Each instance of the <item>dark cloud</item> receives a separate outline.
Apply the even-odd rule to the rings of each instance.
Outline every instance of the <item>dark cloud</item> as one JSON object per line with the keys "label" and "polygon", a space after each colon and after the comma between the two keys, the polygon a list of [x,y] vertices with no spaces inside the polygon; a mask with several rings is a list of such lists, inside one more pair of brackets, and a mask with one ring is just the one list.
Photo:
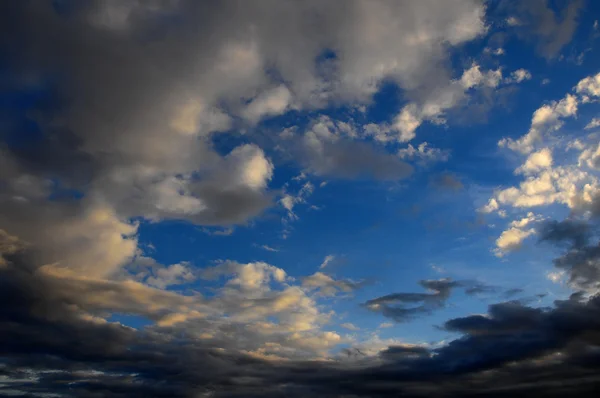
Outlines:
{"label": "dark cloud", "polygon": [[438,188],[453,191],[458,191],[463,189],[464,187],[463,183],[454,175],[450,173],[444,173],[440,175],[431,179],[432,185]]}
{"label": "dark cloud", "polygon": [[492,293],[497,291],[496,287],[491,286],[475,281],[456,281],[446,278],[437,280],[423,280],[418,283],[423,287],[432,293],[394,293],[369,300],[363,304],[367,308],[375,312],[380,312],[383,316],[388,317],[397,322],[406,322],[421,316],[427,315],[444,307],[454,288],[463,288],[468,295],[476,295],[484,293]]}
{"label": "dark cloud", "polygon": [[504,297],[507,298],[511,298],[515,296],[524,292],[524,290],[520,288],[511,288],[513,289],[509,289],[504,292]]}
{"label": "dark cloud", "polygon": [[559,222],[555,221],[548,222],[541,228],[540,235],[540,240],[561,246],[567,246],[567,251],[554,260],[554,265],[558,268],[567,272],[569,276],[569,282],[575,287],[581,289],[592,290],[600,287],[600,246],[594,239],[594,224],[582,221],[568,219]]}
{"label": "dark cloud", "polygon": [[[3,377],[0,393],[18,393],[33,397],[51,393],[61,397],[288,397],[319,396],[332,398],[343,396],[366,397],[400,396],[413,397],[445,397],[558,396],[581,396],[599,386],[598,368],[600,335],[600,296],[585,300],[584,294],[575,294],[570,299],[556,302],[553,308],[535,308],[514,301],[491,305],[487,316],[475,315],[446,321],[445,328],[463,336],[438,348],[419,346],[391,346],[381,351],[378,361],[357,366],[350,362],[278,361],[258,359],[189,337],[176,329],[149,328],[137,330],[122,325],[82,316],[80,309],[85,303],[85,294],[66,296],[61,292],[68,288],[61,280],[40,273],[26,249],[12,249],[4,254],[9,264],[0,269],[0,372]],[[420,283],[433,293],[401,293],[372,300],[380,304],[401,302],[435,306],[465,282],[445,280],[430,280]],[[364,360],[359,350],[349,360]]]}
{"label": "dark cloud", "polygon": [[549,59],[555,58],[564,46],[571,42],[576,29],[578,25],[578,19],[585,3],[583,0],[575,0],[562,3],[557,12],[554,8],[557,4],[548,0],[532,0],[508,4],[515,7],[516,27],[525,37],[534,37],[537,45],[537,51],[543,56]]}
{"label": "dark cloud", "polygon": [[591,227],[587,222],[567,219],[568,220],[558,221],[554,220],[546,222],[540,227],[539,235],[540,241],[547,241],[553,243],[565,243],[578,247],[584,246],[588,241],[591,236]]}

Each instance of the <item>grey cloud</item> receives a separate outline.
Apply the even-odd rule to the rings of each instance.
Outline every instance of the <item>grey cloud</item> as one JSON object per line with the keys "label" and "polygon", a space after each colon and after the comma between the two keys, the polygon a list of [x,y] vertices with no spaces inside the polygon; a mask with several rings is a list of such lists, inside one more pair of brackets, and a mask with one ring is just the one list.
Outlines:
{"label": "grey cloud", "polygon": [[[12,154],[28,172],[58,179],[76,189],[119,205],[124,215],[176,218],[207,224],[239,223],[257,215],[270,204],[269,199],[243,191],[215,190],[216,186],[198,188],[209,207],[205,217],[191,215],[187,206],[165,210],[155,192],[174,178],[205,175],[206,170],[219,166],[219,156],[211,146],[209,134],[243,126],[247,101],[271,91],[285,81],[297,107],[318,108],[331,102],[368,101],[384,79],[392,78],[410,93],[431,82],[430,76],[449,76],[442,67],[448,44],[456,45],[474,38],[483,32],[483,6],[477,0],[463,0],[450,6],[432,8],[424,3],[384,1],[372,6],[356,0],[341,8],[333,3],[318,2],[268,1],[257,4],[235,1],[213,3],[181,0],[163,3],[131,1],[117,4],[110,2],[20,2],[3,5],[1,48],[7,50],[14,81],[23,81],[21,74],[36,76],[42,84],[54,76],[51,105],[32,109],[43,139],[36,145],[23,151],[11,148]],[[398,179],[410,174],[410,166],[363,146],[352,144],[329,148],[326,156],[312,163],[317,173],[329,173],[347,178],[366,175],[382,179]],[[330,74],[322,75],[315,63],[324,50],[332,50],[335,54]],[[406,36],[417,28],[427,29],[427,41],[417,49]],[[388,27],[384,35],[375,27],[383,23]],[[383,68],[373,68],[371,60],[376,59]],[[421,16],[433,22],[420,26]],[[172,186],[169,195],[175,196],[180,192]],[[269,105],[267,114],[277,108]]]}
{"label": "grey cloud", "polygon": [[381,180],[396,180],[403,179],[411,175],[413,171],[413,167],[399,159],[395,156],[376,149],[365,143],[345,141],[347,142],[329,143],[323,143],[322,151],[316,152],[309,152],[307,156],[308,160],[307,166],[317,175],[331,176],[350,179],[361,178],[373,178]]}
{"label": "grey cloud", "polygon": [[578,25],[578,17],[584,6],[584,0],[577,0],[566,2],[562,7],[558,13],[553,10],[551,2],[547,0],[534,0],[519,2],[511,5],[516,5],[517,17],[521,25],[516,28],[522,29],[525,35],[533,35],[537,41],[537,51],[543,56],[549,59],[556,57],[564,46],[571,42],[576,29]]}
{"label": "grey cloud", "polygon": [[454,175],[450,173],[444,173],[434,178],[433,177],[431,181],[434,186],[439,188],[453,191],[457,191],[462,190],[464,186],[460,179]]}
{"label": "grey cloud", "polygon": [[[237,397],[301,397],[309,395],[334,398],[344,395],[358,397],[406,396],[411,397],[472,397],[530,396],[537,397],[582,396],[599,386],[597,345],[600,334],[600,297],[593,297],[587,302],[581,294],[573,295],[569,300],[557,301],[553,308],[532,308],[517,302],[493,304],[486,317],[476,315],[449,320],[445,325],[448,330],[461,333],[462,337],[438,348],[416,347],[392,345],[381,352],[377,361],[356,366],[330,361],[268,361],[214,347],[228,347],[222,343],[191,338],[177,329],[132,329],[116,323],[100,322],[80,317],[75,303],[58,294],[63,287],[38,277],[25,250],[6,255],[13,266],[0,269],[0,373],[11,382],[0,385],[0,392],[18,391],[23,396],[38,396],[51,393],[61,397],[189,397],[196,396]],[[434,290],[431,294],[402,294],[378,300],[382,302],[399,299],[414,303],[445,296],[459,284],[446,280],[422,281],[422,286]]]}
{"label": "grey cloud", "polygon": [[462,280],[454,281],[448,278],[436,280],[423,280],[418,283],[423,287],[432,293],[394,293],[366,301],[363,305],[367,308],[375,312],[380,312],[383,316],[388,317],[398,322],[406,322],[421,316],[427,315],[443,308],[450,297],[453,289],[460,288],[464,289],[466,295],[476,295],[488,293],[496,293],[499,288],[476,281],[470,280]]}
{"label": "grey cloud", "polygon": [[567,220],[559,221],[554,220],[546,222],[540,227],[539,237],[540,241],[546,241],[554,243],[561,243],[566,241],[567,243],[577,247],[580,247],[586,244],[591,236],[591,230],[590,225],[586,222],[575,220]]}
{"label": "grey cloud", "polygon": [[551,221],[546,223],[542,228],[540,234],[540,240],[554,244],[562,244],[566,243],[568,249],[563,254],[554,260],[554,265],[558,268],[566,271],[569,276],[569,282],[577,288],[589,290],[593,291],[600,286],[600,245],[594,241],[594,231],[593,224],[584,221],[572,220],[567,219],[562,221]]}
{"label": "grey cloud", "polygon": [[424,280],[419,282],[423,288],[431,290],[433,293],[394,293],[369,300],[363,304],[365,307],[376,312],[380,312],[383,316],[388,317],[398,322],[405,322],[413,319],[416,317],[428,314],[443,307],[453,288],[460,286],[460,282],[452,281],[448,279],[441,279],[439,280]]}

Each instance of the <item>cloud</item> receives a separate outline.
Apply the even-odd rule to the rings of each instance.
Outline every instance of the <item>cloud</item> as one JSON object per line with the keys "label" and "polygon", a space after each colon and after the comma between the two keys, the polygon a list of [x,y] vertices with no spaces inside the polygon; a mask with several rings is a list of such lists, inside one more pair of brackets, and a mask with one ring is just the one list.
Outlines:
{"label": "cloud", "polygon": [[538,52],[547,59],[551,59],[557,56],[563,47],[571,41],[578,24],[578,17],[584,5],[584,1],[572,1],[562,7],[558,12],[553,9],[550,2],[545,0],[536,0],[538,1],[515,4],[516,17],[512,15],[507,21],[508,25],[517,28],[520,34],[526,37],[534,39]]}
{"label": "cloud", "polygon": [[410,144],[405,148],[398,149],[398,156],[402,159],[416,160],[418,162],[425,165],[437,162],[446,162],[450,156],[450,151],[437,148],[430,147],[427,142],[424,142],[415,147]]}
{"label": "cloud", "polygon": [[289,107],[292,96],[290,92],[285,86],[281,85],[269,91],[264,92],[252,101],[243,112],[243,116],[251,122],[255,123],[263,117],[283,114],[287,109]]}
{"label": "cloud", "polygon": [[522,68],[512,72],[510,76],[503,81],[506,83],[520,83],[524,81],[529,80],[532,78],[532,74],[527,70]]}
{"label": "cloud", "polygon": [[574,288],[587,291],[593,294],[597,293],[600,286],[600,247],[594,240],[593,226],[588,221],[573,220],[568,219],[561,221],[551,221],[546,223],[540,231],[540,241],[547,242],[562,247],[566,246],[567,250],[560,256],[554,260],[554,264],[559,270],[551,275],[553,281],[559,281],[565,273],[569,282]]}
{"label": "cloud", "polygon": [[373,178],[380,180],[400,180],[412,175],[413,167],[402,161],[395,156],[376,149],[366,143],[342,141],[334,144],[326,142],[320,142],[318,148],[312,149],[308,152],[307,165],[312,172],[320,176],[330,176],[344,179]]}
{"label": "cloud", "polygon": [[528,212],[526,216],[518,220],[513,221],[509,224],[509,228],[504,231],[496,241],[496,248],[494,251],[497,257],[503,257],[506,253],[520,249],[524,240],[530,236],[534,235],[537,231],[532,225],[541,221],[542,217],[531,212]]}
{"label": "cloud", "polygon": [[280,250],[267,245],[260,245],[262,246],[258,246],[262,249],[271,252],[279,252]]}
{"label": "cloud", "polygon": [[173,264],[167,267],[156,270],[156,274],[147,278],[145,282],[149,285],[164,289],[167,286],[191,282],[196,278],[186,263],[179,263],[177,264]]}
{"label": "cloud", "polygon": [[454,191],[458,191],[463,189],[464,187],[463,183],[455,175],[448,173],[444,173],[434,178],[433,177],[431,181],[434,186],[439,188]]}
{"label": "cloud", "polygon": [[578,100],[574,95],[568,94],[562,100],[550,102],[549,104],[544,105],[536,110],[533,115],[530,128],[527,134],[516,140],[509,138],[504,138],[497,143],[501,147],[507,147],[515,151],[525,154],[531,153],[534,149],[536,144],[542,142],[544,134],[555,131],[561,128],[563,124],[562,119],[574,116],[576,114],[578,106]]}
{"label": "cloud", "polygon": [[[444,325],[447,330],[460,333],[461,338],[437,346],[404,344],[380,339],[375,354],[357,356],[359,366],[344,366],[338,361],[303,361],[283,360],[290,346],[326,349],[345,340],[335,332],[291,332],[282,343],[275,341],[240,350],[232,350],[225,336],[244,326],[240,324],[228,329],[224,324],[219,343],[207,334],[201,313],[188,312],[188,316],[171,313],[160,317],[160,327],[138,330],[81,313],[81,309],[102,308],[111,300],[110,307],[125,304],[135,311],[134,303],[152,308],[159,315],[162,308],[189,305],[192,299],[150,288],[139,289],[136,285],[109,285],[119,296],[88,294],[101,291],[97,281],[72,280],[68,275],[46,273],[36,274],[27,265],[27,252],[6,254],[11,265],[1,270],[0,286],[2,327],[0,331],[0,349],[11,366],[2,370],[12,389],[25,393],[63,393],[67,396],[92,396],[101,390],[103,396],[127,395],[132,397],[189,396],[200,394],[259,396],[305,396],[307,391],[320,396],[335,396],[341,393],[362,397],[401,392],[420,397],[443,394],[453,396],[535,393],[542,397],[556,390],[556,381],[561,383],[560,395],[566,392],[572,395],[591,393],[595,382],[597,355],[593,349],[599,329],[597,321],[600,305],[597,296],[586,299],[579,293],[567,300],[557,301],[552,308],[533,308],[518,302],[497,303],[490,306],[486,315],[474,315],[447,320]],[[432,293],[400,293],[396,296],[376,299],[378,304],[397,302],[438,305],[457,284],[448,280],[422,281]],[[268,300],[252,298],[249,302],[250,306],[266,305],[282,314],[299,314],[288,307],[289,303],[301,303],[290,299],[303,297],[298,290],[283,290],[284,294]],[[246,325],[246,336],[255,338],[269,332],[269,323],[254,322]],[[234,272],[242,272],[246,265],[232,263],[217,266]],[[72,283],[83,284],[79,295],[65,294]],[[184,333],[169,326],[187,322],[192,326]],[[255,264],[248,268],[273,272],[272,268]],[[203,338],[190,338],[192,332],[203,331]],[[64,388],[65,379],[71,384]],[[282,330],[275,329],[274,337]]]}
{"label": "cloud", "polygon": [[328,266],[331,262],[335,260],[336,257],[333,255],[327,255],[319,267],[319,269],[322,269]]}
{"label": "cloud", "polygon": [[353,331],[358,331],[361,329],[351,323],[343,323],[339,325],[346,329]]}
{"label": "cloud", "polygon": [[528,174],[538,172],[543,169],[551,168],[553,162],[552,153],[549,148],[544,148],[539,151],[530,154],[526,161],[522,166],[515,170],[515,173],[520,174]]}
{"label": "cloud", "polygon": [[317,291],[320,296],[334,296],[339,293],[350,293],[364,285],[365,281],[357,282],[347,279],[336,279],[322,272],[317,272],[302,279],[302,286],[307,289]]}
{"label": "cloud", "polygon": [[432,293],[394,293],[369,300],[362,304],[369,310],[380,313],[384,316],[390,318],[399,323],[410,321],[418,317],[430,314],[444,307],[453,289],[463,287],[470,291],[470,294],[475,294],[481,291],[485,285],[469,281],[454,281],[447,278],[436,280],[423,280],[418,283],[423,287]]}
{"label": "cloud", "polygon": [[579,167],[586,166],[591,169],[600,170],[600,143],[596,148],[592,147],[587,148],[583,151],[581,153],[578,159]]}
{"label": "cloud", "polygon": [[586,129],[593,129],[599,127],[600,127],[600,118],[592,118],[592,120],[583,128]]}

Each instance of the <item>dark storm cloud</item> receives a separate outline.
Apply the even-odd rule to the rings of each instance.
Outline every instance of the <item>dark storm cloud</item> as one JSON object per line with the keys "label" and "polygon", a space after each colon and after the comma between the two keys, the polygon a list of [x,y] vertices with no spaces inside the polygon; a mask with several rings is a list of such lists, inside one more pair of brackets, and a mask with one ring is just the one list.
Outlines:
{"label": "dark storm cloud", "polygon": [[[83,302],[74,295],[68,300],[59,292],[65,288],[60,279],[46,277],[33,265],[27,249],[15,249],[5,256],[9,264],[0,270],[0,370],[8,382],[0,385],[0,392],[19,391],[25,396],[39,396],[49,392],[61,397],[302,397],[306,396],[333,397],[347,396],[364,397],[404,396],[409,397],[491,397],[520,394],[536,397],[583,394],[598,386],[600,379],[597,374],[600,355],[595,347],[600,343],[600,296],[585,300],[581,294],[573,295],[569,300],[557,301],[553,308],[532,308],[515,301],[491,305],[487,317],[477,315],[449,320],[445,325],[446,330],[461,333],[462,337],[436,349],[414,346],[391,346],[381,352],[379,362],[356,366],[352,362],[266,361],[221,350],[173,330],[151,328],[136,330],[122,325],[82,317],[77,307]],[[434,293],[401,293],[372,300],[380,304],[401,301],[405,303],[431,303],[441,301],[462,283],[446,280],[430,280],[420,284]]]}

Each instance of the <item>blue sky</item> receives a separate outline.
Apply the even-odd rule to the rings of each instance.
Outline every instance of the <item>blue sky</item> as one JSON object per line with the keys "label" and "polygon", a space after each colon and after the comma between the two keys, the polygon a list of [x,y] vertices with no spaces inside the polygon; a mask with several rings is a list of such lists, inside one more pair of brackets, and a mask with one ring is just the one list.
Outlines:
{"label": "blue sky", "polygon": [[[311,362],[351,366],[401,365],[413,370],[422,367],[387,358],[395,350],[421,349],[445,359],[458,342],[476,340],[474,330],[453,326],[456,320],[481,318],[504,322],[495,309],[507,306],[550,316],[563,310],[560,300],[591,306],[600,283],[594,251],[600,191],[600,57],[600,4],[593,1],[417,1],[286,2],[211,3],[184,1],[132,1],[37,1],[5,4],[5,40],[0,41],[0,269],[18,292],[49,289],[41,305],[59,309],[86,328],[104,327],[132,334],[127,342],[164,341],[161,350],[173,342],[274,364]],[[115,374],[124,370],[97,359],[85,369]],[[51,382],[39,382],[40,391],[71,397]],[[127,368],[146,385],[150,379],[133,361]],[[16,373],[7,379],[19,392],[28,391]],[[40,312],[23,304],[37,323]],[[42,316],[50,330],[58,318]],[[555,351],[531,353],[530,361]],[[9,360],[1,366],[17,369]]]}

